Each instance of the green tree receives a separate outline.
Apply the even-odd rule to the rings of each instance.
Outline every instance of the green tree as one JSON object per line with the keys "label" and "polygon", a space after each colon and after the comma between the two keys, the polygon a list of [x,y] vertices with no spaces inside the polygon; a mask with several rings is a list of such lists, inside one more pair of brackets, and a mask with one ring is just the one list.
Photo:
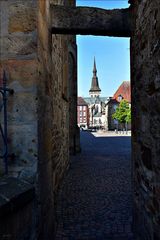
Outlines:
{"label": "green tree", "polygon": [[124,127],[126,123],[132,122],[131,121],[131,111],[129,103],[125,100],[122,100],[117,108],[115,112],[112,116],[114,119],[118,120],[119,123]]}
{"label": "green tree", "polygon": [[126,121],[128,123],[132,122],[131,121],[131,109],[130,106],[127,112]]}

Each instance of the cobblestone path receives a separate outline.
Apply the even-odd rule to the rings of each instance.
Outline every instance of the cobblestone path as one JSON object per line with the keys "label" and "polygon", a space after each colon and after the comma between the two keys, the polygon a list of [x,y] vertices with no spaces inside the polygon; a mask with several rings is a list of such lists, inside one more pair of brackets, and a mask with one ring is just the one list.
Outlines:
{"label": "cobblestone path", "polygon": [[81,132],[82,152],[72,159],[70,168],[64,179],[58,194],[56,218],[58,223],[57,228],[56,240],[133,240],[131,229],[132,217],[131,167],[130,154],[131,154],[130,137],[125,136],[109,137],[95,137],[91,134],[87,132]]}

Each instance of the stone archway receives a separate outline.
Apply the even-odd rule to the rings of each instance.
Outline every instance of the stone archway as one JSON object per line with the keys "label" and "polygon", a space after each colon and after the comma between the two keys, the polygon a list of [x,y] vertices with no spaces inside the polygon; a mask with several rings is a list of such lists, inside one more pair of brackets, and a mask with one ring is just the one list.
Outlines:
{"label": "stone archway", "polygon": [[[160,239],[160,157],[160,109],[159,105],[160,97],[160,43],[159,39],[160,31],[160,0],[147,0],[136,1],[130,0],[131,8],[124,10],[107,11],[90,8],[75,8],[75,0],[44,0],[26,1],[9,0],[1,2],[0,14],[1,18],[1,43],[5,43],[1,49],[1,69],[7,67],[10,74],[10,84],[16,91],[10,107],[12,116],[9,123],[14,132],[10,140],[15,142],[16,155],[19,159],[21,155],[26,153],[28,162],[32,164],[38,157],[37,181],[38,199],[36,207],[38,211],[38,230],[34,229],[38,239],[53,239],[55,221],[54,216],[54,202],[56,189],[60,183],[64,173],[68,166],[69,159],[68,142],[69,130],[66,126],[69,110],[69,105],[62,93],[62,84],[68,76],[68,47],[71,42],[75,43],[74,38],[65,34],[88,34],[131,37],[131,65],[132,87],[132,111],[134,119],[132,126],[132,148],[134,192],[134,226],[138,233],[136,239],[155,240]],[[26,143],[28,128],[31,133]],[[32,218],[32,214],[27,210],[27,214]],[[24,156],[21,161],[26,164]],[[61,6],[53,6],[53,4],[61,4]],[[16,104],[13,110],[13,100]],[[35,226],[31,224],[30,230]],[[23,234],[21,228],[19,234]]]}

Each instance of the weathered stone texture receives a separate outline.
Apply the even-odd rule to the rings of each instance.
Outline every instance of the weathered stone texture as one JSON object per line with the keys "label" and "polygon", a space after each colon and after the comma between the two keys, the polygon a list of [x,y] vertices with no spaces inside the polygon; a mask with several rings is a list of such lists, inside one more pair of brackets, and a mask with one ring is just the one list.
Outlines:
{"label": "weathered stone texture", "polygon": [[26,59],[30,58],[34,59],[36,57],[37,43],[37,0],[24,1],[20,0],[19,1],[15,0],[13,1],[9,0],[5,1],[2,0],[0,4],[1,4],[0,15],[0,42],[1,46],[0,51],[0,59],[17,59],[17,57]]}
{"label": "weathered stone texture", "polygon": [[98,35],[110,36],[119,37],[130,37],[131,31],[131,16],[130,9],[123,9],[105,10],[100,8],[86,7],[77,7],[55,6],[55,3],[52,7],[52,32],[56,34],[56,33],[63,34],[67,34]]}
{"label": "weathered stone texture", "polygon": [[1,44],[0,52],[1,60],[2,58],[4,59],[7,57],[15,59],[15,57],[16,55],[23,59],[24,57],[22,56],[25,56],[25,58],[34,58],[37,47],[37,35],[36,31],[35,31],[30,34],[26,35],[18,33],[19,34],[11,34],[7,36],[1,37],[0,38],[0,46]]}
{"label": "weathered stone texture", "polygon": [[[63,175],[69,164],[69,143],[72,149],[79,146],[78,135],[76,124],[77,83],[76,60],[76,48],[75,37],[71,36],[55,35],[51,34],[50,0],[41,1],[8,0],[9,1],[1,1],[1,6],[0,15],[1,21],[0,30],[0,74],[2,75],[3,70],[6,70],[9,87],[14,89],[14,94],[8,98],[8,133],[9,155],[9,173],[13,176],[26,179],[34,184],[35,179],[34,176],[37,172],[37,158],[38,160],[37,196],[39,200],[39,210],[36,214],[39,219],[36,239],[52,239],[54,234],[55,224],[55,216],[54,212],[55,198],[55,194]],[[57,4],[74,5],[74,1],[58,1],[53,2]],[[72,62],[69,57],[72,53]]]}
{"label": "weathered stone texture", "polygon": [[77,49],[76,45],[74,42],[74,41],[69,44],[68,57],[68,64],[69,69],[68,73],[69,89],[69,131],[69,148],[70,154],[77,154],[75,153],[79,151],[79,145],[78,138],[80,137],[78,133],[77,118],[77,110],[76,112],[77,104]]}
{"label": "weathered stone texture", "polygon": [[135,195],[134,202],[135,206],[134,211],[135,216],[134,220],[137,233],[137,239],[150,240],[160,239],[160,196],[159,192],[160,176],[160,159],[159,155],[160,153],[159,149],[160,145],[160,133],[159,131],[160,121],[159,100],[160,96],[159,92],[160,88],[160,42],[159,38],[160,34],[160,4],[159,0],[151,1],[153,0],[146,1],[133,1],[133,7],[134,29],[131,41],[132,91],[133,102],[132,103],[133,125],[133,136],[132,143],[133,149],[134,187]]}
{"label": "weathered stone texture", "polygon": [[5,60],[1,60],[0,64],[1,70],[6,69],[7,77],[7,82],[10,86],[11,87],[16,87],[16,92],[32,92],[32,91],[36,92],[36,88],[37,80],[36,81],[37,73],[37,63],[36,59],[34,60],[17,59],[13,60],[7,59]]}
{"label": "weathered stone texture", "polygon": [[[39,75],[38,77],[39,81],[38,90],[38,116],[39,150],[38,154],[39,158],[38,164],[40,196],[41,205],[40,216],[40,224],[39,239],[51,239],[53,236],[55,228],[55,216],[54,212],[55,198],[55,194],[61,180],[65,171],[68,167],[69,163],[69,108],[70,104],[69,100],[70,96],[69,73],[69,45],[72,45],[76,53],[75,42],[75,38],[70,36],[56,35],[51,35],[51,21],[49,0],[45,1],[39,1],[38,24],[38,56],[39,62],[38,71]],[[57,4],[65,4],[69,1],[57,1]],[[75,122],[73,122],[74,127]]]}
{"label": "weathered stone texture", "polygon": [[[33,166],[34,171],[36,170],[35,165],[37,161],[38,150],[37,143],[38,145],[37,134],[37,1],[8,0],[6,1],[1,1],[0,16],[0,74],[2,78],[3,69],[6,71],[7,81],[7,86],[14,90],[14,94],[8,96],[8,100],[7,104],[8,124],[9,166],[9,173],[15,176],[19,176],[22,171]],[[17,172],[17,164],[19,168]],[[4,116],[0,115],[1,119]],[[15,172],[13,171],[15,166]]]}
{"label": "weathered stone texture", "polygon": [[15,178],[10,178],[6,177],[6,178],[1,179],[0,190],[0,239],[14,239],[12,240],[21,239],[35,239],[36,234],[36,230],[35,225],[36,224],[34,212],[33,210],[34,206],[35,190],[33,186],[33,185],[27,183],[22,181]]}
{"label": "weathered stone texture", "polygon": [[11,2],[10,1],[9,8],[8,7],[9,14],[8,29],[9,33],[18,32],[23,32],[25,33],[34,31],[37,27],[37,1],[31,0],[27,1],[17,1],[17,4],[15,1]]}

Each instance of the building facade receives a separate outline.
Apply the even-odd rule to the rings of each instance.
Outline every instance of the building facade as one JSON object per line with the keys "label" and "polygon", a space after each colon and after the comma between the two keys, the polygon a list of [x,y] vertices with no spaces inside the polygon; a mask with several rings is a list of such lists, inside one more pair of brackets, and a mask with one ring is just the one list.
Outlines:
{"label": "building facade", "polygon": [[87,129],[89,125],[89,112],[88,105],[82,97],[78,97],[77,108],[77,118],[78,126],[82,129]]}
{"label": "building facade", "polygon": [[[110,130],[121,129],[121,126],[119,125],[117,120],[113,119],[112,115],[115,113],[116,109],[119,105],[122,100],[126,100],[130,105],[131,107],[131,95],[130,82],[128,81],[123,81],[122,83],[114,94],[112,98],[110,98],[110,99],[106,105],[106,111],[107,125],[107,129]],[[131,128],[131,124],[129,123],[127,127],[128,130],[132,129]]]}

